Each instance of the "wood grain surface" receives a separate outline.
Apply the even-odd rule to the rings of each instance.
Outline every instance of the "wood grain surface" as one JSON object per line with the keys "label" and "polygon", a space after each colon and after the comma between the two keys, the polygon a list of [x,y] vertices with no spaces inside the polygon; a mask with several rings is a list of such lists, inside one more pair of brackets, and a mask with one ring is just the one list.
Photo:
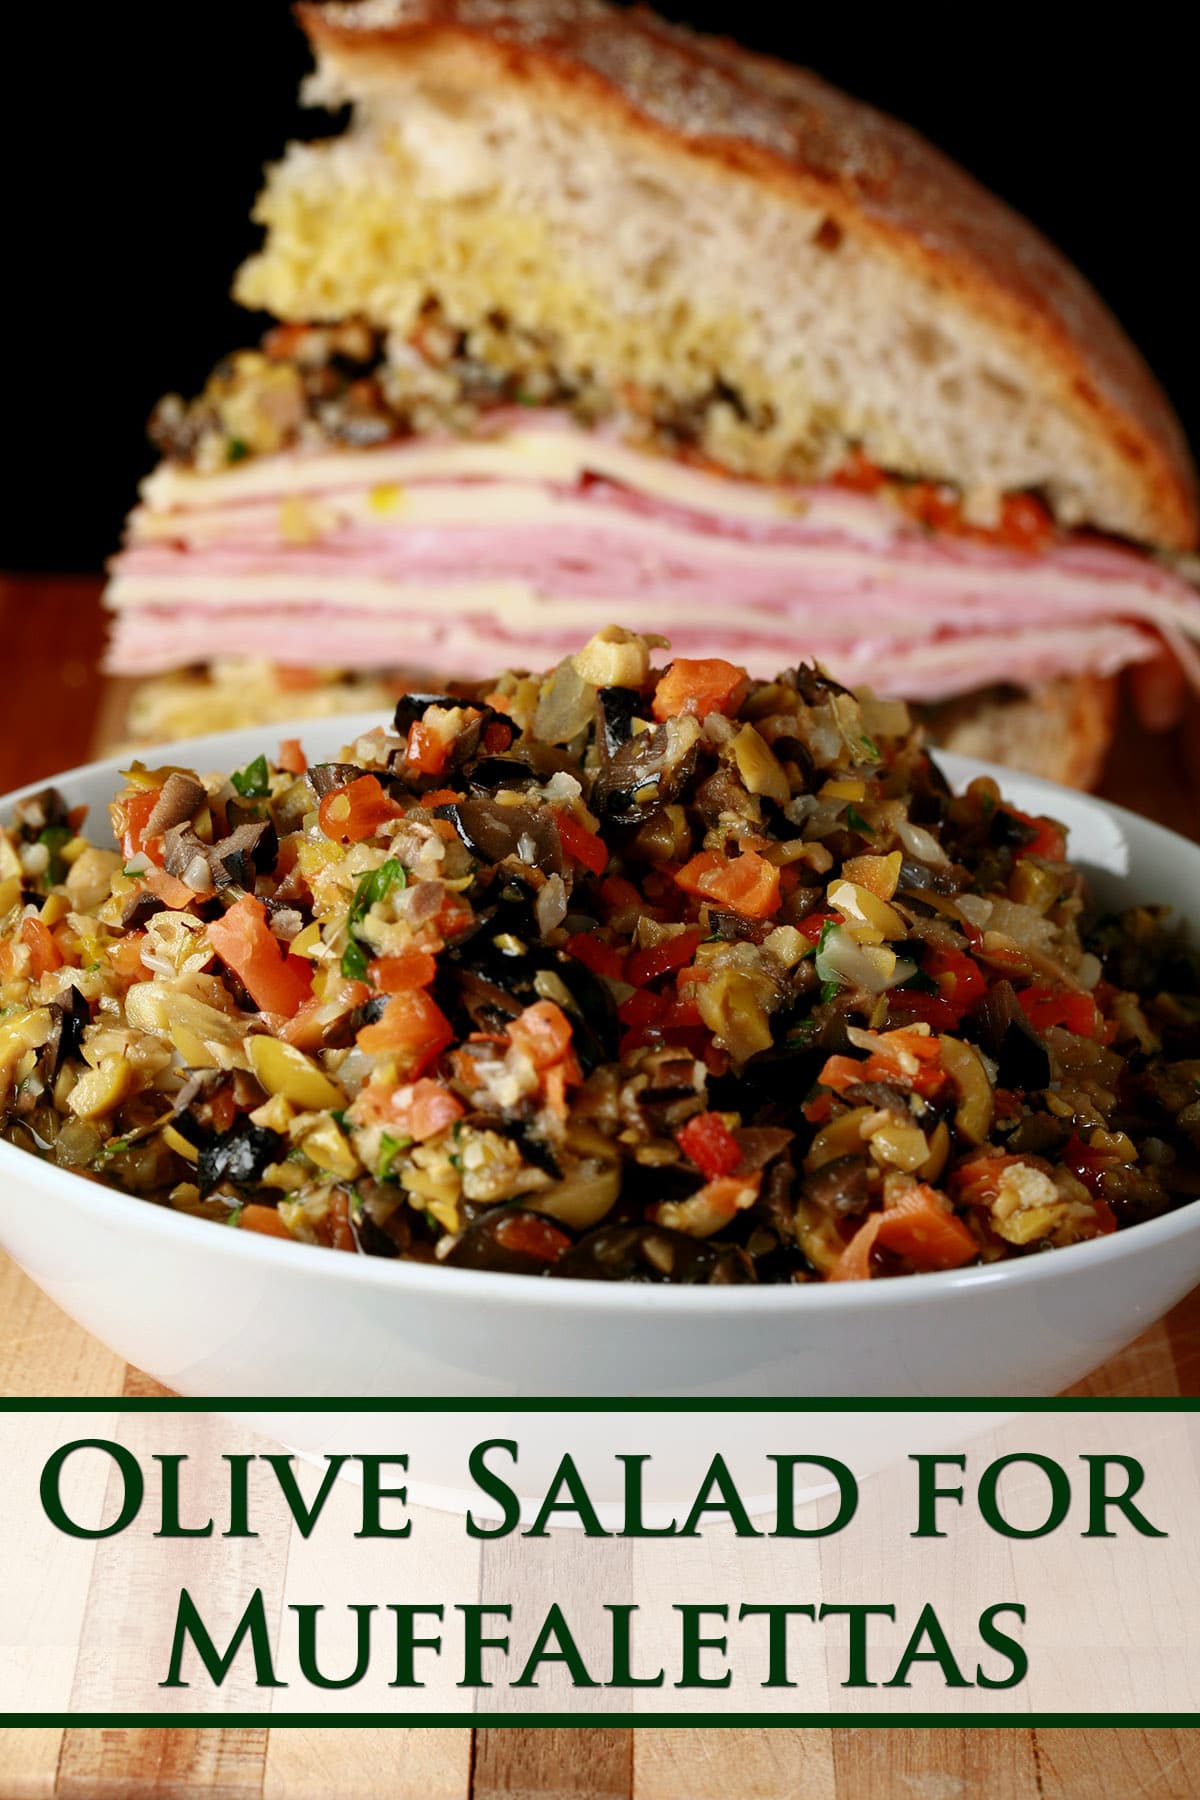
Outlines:
{"label": "wood grain surface", "polygon": [[[315,1726],[304,1730],[0,1730],[0,1800],[369,1800],[751,1800],[976,1800],[1134,1800],[1184,1800],[1200,1792],[1200,1734],[1179,1730],[771,1730],[533,1730],[522,1728],[342,1731]],[[103,635],[94,577],[0,577],[0,618],[9,677],[0,747],[0,792],[84,760],[115,732],[120,698],[95,672]],[[110,1395],[163,1391],[77,1327],[0,1255],[0,1395]],[[1150,738],[1126,726],[1115,750],[1102,791],[1127,806],[1200,837],[1200,781],[1184,772],[1197,761],[1173,738]],[[1200,1395],[1200,1290],[1073,1392],[1097,1394]]]}

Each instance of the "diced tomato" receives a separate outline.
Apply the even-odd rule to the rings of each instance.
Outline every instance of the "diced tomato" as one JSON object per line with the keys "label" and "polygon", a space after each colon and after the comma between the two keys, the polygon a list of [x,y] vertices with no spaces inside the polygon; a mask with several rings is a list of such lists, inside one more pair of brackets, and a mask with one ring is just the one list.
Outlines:
{"label": "diced tomato", "polygon": [[261,1010],[292,1017],[312,994],[312,973],[310,965],[301,958],[287,955],[279,940],[270,931],[263,902],[245,894],[222,917],[208,924],[205,932],[214,951],[238,977]]}
{"label": "diced tomato", "polygon": [[406,766],[414,772],[425,775],[437,775],[442,773],[448,761],[450,744],[421,719],[416,719],[409,727],[406,752]]}
{"label": "diced tomato", "polygon": [[571,1025],[566,1015],[555,1002],[543,1000],[527,1007],[508,1027],[508,1035],[512,1043],[525,1054],[537,1069],[545,1069],[562,1060],[572,1051],[573,1037]]}
{"label": "diced tomato", "polygon": [[985,978],[977,963],[963,952],[937,947],[928,947],[923,958],[924,972],[938,982],[941,998],[954,1008],[959,1019],[971,1010],[985,995],[987,984]]}
{"label": "diced tomato", "polygon": [[21,932],[21,941],[29,950],[31,976],[36,980],[46,973],[62,966],[64,958],[50,930],[41,919],[31,916],[24,921]]}
{"label": "diced tomato", "polygon": [[812,944],[817,944],[826,923],[841,923],[839,915],[831,912],[818,911],[809,914],[798,922],[797,928]]}
{"label": "diced tomato", "polygon": [[1032,1028],[1040,1033],[1060,1025],[1076,1035],[1094,1039],[1100,1036],[1104,1022],[1091,995],[1036,984],[1017,991],[1017,999]]}
{"label": "diced tomato", "polygon": [[702,935],[698,929],[691,929],[667,938],[657,944],[631,952],[625,967],[625,980],[631,985],[638,988],[644,987],[669,971],[686,967],[692,960]]}
{"label": "diced tomato", "polygon": [[160,788],[137,788],[128,790],[115,801],[110,808],[114,830],[124,856],[128,860],[140,854],[151,855],[154,861],[161,861],[161,855],[155,855],[145,837],[145,827],[157,804],[161,792]]}
{"label": "diced tomato", "polygon": [[464,1105],[444,1084],[423,1076],[413,1083],[403,1085],[388,1092],[380,1092],[372,1083],[363,1089],[352,1111],[352,1119],[362,1123],[382,1123],[417,1142],[423,1142],[449,1128],[464,1115]]}
{"label": "diced tomato", "polygon": [[811,1124],[822,1125],[828,1122],[832,1115],[833,1102],[831,1093],[823,1092],[804,1102],[801,1109],[806,1120]]}
{"label": "diced tomato", "polygon": [[733,859],[715,851],[704,851],[693,857],[675,873],[675,880],[681,888],[746,917],[755,918],[767,917],[777,910],[781,902],[779,868],[754,851],[746,851]]}
{"label": "diced tomato", "polygon": [[602,874],[609,860],[608,850],[602,839],[580,824],[570,813],[561,812],[556,815],[556,822],[564,853],[570,858],[598,875]]}
{"label": "diced tomato", "polygon": [[1066,853],[1066,834],[1058,824],[1046,817],[1029,815],[1012,806],[1006,804],[1003,809],[1035,832],[1035,836],[1019,850],[1018,855],[1034,856],[1048,861],[1057,862],[1064,860]]}
{"label": "diced tomato", "polygon": [[385,793],[378,779],[373,775],[364,775],[343,786],[331,790],[320,803],[318,817],[321,830],[332,840],[343,843],[358,842],[373,836],[382,824],[401,815],[403,809]]}
{"label": "diced tomato", "polygon": [[587,932],[581,932],[569,937],[564,947],[567,953],[597,975],[617,982],[623,978],[624,956],[616,947]]}
{"label": "diced tomato", "polygon": [[278,767],[298,777],[303,776],[307,770],[307,760],[299,739],[287,739],[281,741],[277,761]]}
{"label": "diced tomato", "polygon": [[657,684],[653,702],[653,716],[660,722],[686,712],[702,718],[713,712],[732,712],[734,697],[747,679],[747,670],[721,659],[691,659],[677,658]]}
{"label": "diced tomato", "polygon": [[[827,1060],[818,1077],[819,1084],[843,1094],[848,1087],[864,1081],[881,1081],[905,1088],[927,1097],[937,1094],[945,1085],[946,1077],[940,1066],[941,1049],[937,1037],[905,1029],[899,1029],[883,1034],[876,1046],[862,1061],[843,1055],[834,1055]],[[917,1060],[916,1072],[906,1070],[900,1058],[904,1050]]]}
{"label": "diced tomato", "polygon": [[358,1047],[370,1054],[396,1054],[404,1073],[415,1079],[430,1069],[453,1039],[453,1028],[432,998],[422,989],[411,989],[392,996],[379,1020],[360,1029],[356,1040]]}
{"label": "diced tomato", "polygon": [[868,458],[860,447],[856,447],[845,458],[833,476],[835,485],[868,494],[877,492],[887,479],[884,472]]}
{"label": "diced tomato", "polygon": [[1002,502],[1000,520],[994,534],[1006,546],[1033,552],[1046,548],[1055,535],[1054,521],[1045,505],[1031,493],[1013,493],[1005,496]]}
{"label": "diced tomato", "polygon": [[372,961],[368,966],[369,979],[378,990],[391,994],[429,987],[437,974],[436,958],[426,950],[416,949]]}
{"label": "diced tomato", "polygon": [[496,1225],[494,1235],[501,1247],[516,1254],[529,1256],[548,1263],[555,1262],[570,1246],[571,1240],[569,1236],[548,1220],[536,1217],[528,1213],[510,1213],[503,1216]]}
{"label": "diced tomato", "polygon": [[130,983],[150,978],[150,972],[141,961],[141,951],[146,939],[146,931],[137,931],[112,942],[106,948],[108,959],[115,972],[124,980]]}
{"label": "diced tomato", "polygon": [[829,1278],[834,1281],[869,1279],[871,1254],[877,1245],[903,1257],[920,1271],[945,1270],[961,1266],[978,1256],[978,1243],[964,1223],[951,1211],[945,1197],[923,1183],[904,1192],[893,1205],[871,1216],[860,1226],[842,1252]]}
{"label": "diced tomato", "polygon": [[349,1211],[350,1203],[349,1196],[344,1190],[338,1190],[331,1197],[323,1218],[316,1225],[315,1230],[319,1243],[336,1250],[353,1252],[357,1249],[350,1221]]}
{"label": "diced tomato", "polygon": [[251,1231],[261,1234],[283,1239],[290,1239],[291,1235],[280,1216],[277,1208],[256,1203],[247,1203],[242,1208],[237,1222],[240,1229]]}
{"label": "diced tomato", "polygon": [[928,529],[956,533],[962,528],[961,499],[954,489],[945,484],[929,482],[913,482],[900,489],[901,503],[910,516]]}
{"label": "diced tomato", "polygon": [[719,1177],[732,1175],[742,1160],[742,1153],[737,1141],[719,1113],[706,1111],[688,1120],[676,1134],[676,1140],[685,1154],[710,1181]]}
{"label": "diced tomato", "polygon": [[649,989],[641,989],[627,998],[618,1008],[618,1017],[623,1024],[635,1031],[660,1022],[671,1004],[669,996]]}

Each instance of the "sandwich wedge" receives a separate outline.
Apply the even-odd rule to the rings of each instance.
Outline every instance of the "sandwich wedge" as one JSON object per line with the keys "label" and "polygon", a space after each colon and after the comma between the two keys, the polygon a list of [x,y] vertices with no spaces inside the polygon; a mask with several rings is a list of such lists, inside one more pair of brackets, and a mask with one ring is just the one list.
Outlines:
{"label": "sandwich wedge", "polygon": [[352,111],[341,134],[289,147],[257,202],[265,242],[236,276],[236,298],[273,318],[260,347],[226,358],[196,401],[163,401],[151,426],[164,458],[145,484],[109,587],[112,670],[146,679],[134,721],[152,733],[367,701],[416,669],[471,678],[501,663],[544,668],[606,621],[669,635],[677,655],[729,657],[756,670],[816,657],[840,680],[919,703],[953,744],[1080,784],[1094,778],[1110,736],[1116,676],[1131,668],[1147,690],[1200,682],[1200,598],[1184,572],[1199,527],[1195,481],[1180,428],[1144,363],[1088,284],[1041,236],[911,131],[799,70],[598,0],[356,0],[297,8],[316,57],[305,100]]}

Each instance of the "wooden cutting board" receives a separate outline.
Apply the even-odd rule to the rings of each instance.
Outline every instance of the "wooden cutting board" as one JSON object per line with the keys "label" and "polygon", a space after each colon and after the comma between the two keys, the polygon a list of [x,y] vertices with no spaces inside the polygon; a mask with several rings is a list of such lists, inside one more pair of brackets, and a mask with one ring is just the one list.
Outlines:
{"label": "wooden cutting board", "polygon": [[[876,1794],[914,1800],[1134,1800],[1184,1800],[1200,1791],[1200,1736],[1181,1730],[839,1730],[543,1729],[334,1730],[313,1729],[0,1730],[0,1800],[260,1800],[566,1800],[863,1800]],[[121,693],[94,675],[102,636],[92,577],[0,577],[0,626],[11,672],[0,752],[0,792],[99,753],[119,729]],[[0,1254],[0,1395],[107,1396],[164,1392],[76,1326]],[[1094,1395],[1200,1395],[1200,1290],[1075,1391]],[[1186,776],[1177,744],[1130,734],[1119,748],[1105,791],[1122,803],[1200,836],[1196,785]]]}

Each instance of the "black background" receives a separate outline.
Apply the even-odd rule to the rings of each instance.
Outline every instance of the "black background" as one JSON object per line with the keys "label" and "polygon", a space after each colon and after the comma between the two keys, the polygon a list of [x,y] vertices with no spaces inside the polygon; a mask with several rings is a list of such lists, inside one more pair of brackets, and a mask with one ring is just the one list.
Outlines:
{"label": "black background", "polygon": [[[295,97],[307,52],[282,0],[120,5],[6,8],[5,204],[5,431],[16,476],[0,527],[0,567],[95,568],[114,545],[137,478],[152,462],[142,423],[161,391],[194,391],[222,351],[255,339],[255,322],[227,299],[231,272],[257,239],[248,217],[263,162],[278,155],[289,135],[317,135],[328,119],[299,110]],[[915,125],[1054,237],[1087,273],[1146,353],[1195,438],[1200,434],[1200,380],[1196,368],[1194,73],[1163,8],[1122,13],[1119,38],[1094,21],[1087,34],[1053,35],[1031,9],[895,9],[694,3],[660,10],[796,60]]]}

